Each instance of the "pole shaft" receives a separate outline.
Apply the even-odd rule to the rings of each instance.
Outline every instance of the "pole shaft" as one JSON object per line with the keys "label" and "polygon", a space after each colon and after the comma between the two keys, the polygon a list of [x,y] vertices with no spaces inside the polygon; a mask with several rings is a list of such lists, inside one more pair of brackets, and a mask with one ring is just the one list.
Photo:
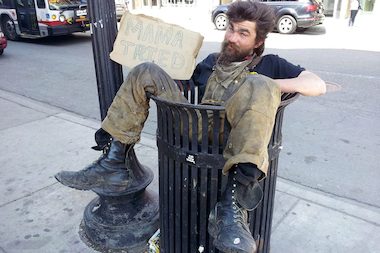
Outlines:
{"label": "pole shaft", "polygon": [[117,35],[117,22],[115,4],[114,0],[88,0],[88,7],[91,26],[91,34],[93,53],[97,83],[99,101],[101,118],[103,120],[107,113],[109,107],[112,102],[115,95],[123,81],[122,66],[110,59],[109,55],[113,48],[113,44]]}

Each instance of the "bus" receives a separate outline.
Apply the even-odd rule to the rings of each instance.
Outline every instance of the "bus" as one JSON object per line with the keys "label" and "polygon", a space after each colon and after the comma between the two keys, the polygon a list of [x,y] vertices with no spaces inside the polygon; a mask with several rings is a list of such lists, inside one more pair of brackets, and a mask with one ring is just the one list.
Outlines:
{"label": "bus", "polygon": [[9,40],[17,40],[20,38],[39,38],[43,37],[65,35],[77,32],[84,32],[90,30],[90,25],[87,13],[87,0],[0,0],[0,20],[1,30]]}

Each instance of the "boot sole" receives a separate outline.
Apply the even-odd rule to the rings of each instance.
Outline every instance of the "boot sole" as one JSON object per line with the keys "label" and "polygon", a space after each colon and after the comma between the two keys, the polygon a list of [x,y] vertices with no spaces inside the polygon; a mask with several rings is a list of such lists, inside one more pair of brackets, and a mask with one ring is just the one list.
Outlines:
{"label": "boot sole", "polygon": [[111,184],[101,187],[103,186],[86,187],[82,187],[74,185],[69,184],[60,179],[59,177],[55,176],[56,180],[63,185],[77,190],[87,191],[91,190],[97,193],[110,194],[122,194],[127,192],[128,194],[128,185],[120,185],[109,183]]}
{"label": "boot sole", "polygon": [[55,179],[60,183],[65,186],[78,190],[84,190],[82,191],[92,190],[88,188],[79,187],[71,185],[68,184],[63,181],[58,177],[55,175]]}
{"label": "boot sole", "polygon": [[214,242],[214,246],[220,251],[224,253],[256,253],[256,250],[252,252],[242,251],[244,250],[239,250],[228,248],[222,245],[218,245],[217,241],[215,239]]}

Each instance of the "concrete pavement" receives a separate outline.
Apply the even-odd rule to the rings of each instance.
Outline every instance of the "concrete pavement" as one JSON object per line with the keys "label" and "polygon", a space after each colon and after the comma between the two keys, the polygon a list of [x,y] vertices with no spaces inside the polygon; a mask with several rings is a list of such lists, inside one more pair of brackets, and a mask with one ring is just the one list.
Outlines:
{"label": "concrete pavement", "polygon": [[[2,167],[0,171],[0,252],[13,253],[35,252],[42,253],[89,253],[96,252],[81,241],[78,232],[84,209],[96,195],[91,192],[77,191],[63,186],[56,182],[53,175],[61,170],[79,170],[98,157],[99,153],[89,149],[93,144],[93,135],[100,123],[42,103],[8,92],[0,91],[0,110],[2,117],[0,128],[1,155],[0,160]],[[279,179],[277,184],[271,244],[273,253],[321,252],[348,253],[354,252],[373,253],[380,253],[380,209],[344,199],[295,184],[285,180]],[[158,193],[157,174],[157,150],[154,136],[144,133],[141,141],[135,148],[139,160],[153,170],[156,176],[148,190]]]}

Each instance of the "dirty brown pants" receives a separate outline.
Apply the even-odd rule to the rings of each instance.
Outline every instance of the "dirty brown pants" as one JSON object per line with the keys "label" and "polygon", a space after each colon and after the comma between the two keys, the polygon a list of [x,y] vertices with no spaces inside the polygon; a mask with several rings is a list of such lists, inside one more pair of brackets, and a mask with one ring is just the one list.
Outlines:
{"label": "dirty brown pants", "polygon": [[[241,163],[253,163],[257,165],[259,169],[266,174],[268,167],[268,157],[267,148],[272,132],[276,114],[280,101],[280,92],[278,87],[271,79],[258,75],[253,75],[243,79],[246,80],[225,104],[227,118],[231,126],[231,130],[227,144],[223,154],[226,159],[226,163],[223,169],[225,174],[234,164]],[[135,143],[139,141],[142,129],[148,116],[149,104],[149,99],[146,94],[148,92],[155,96],[175,102],[188,103],[187,99],[183,96],[175,83],[166,72],[156,65],[152,63],[144,63],[137,66],[131,70],[126,80],[121,86],[108,110],[106,118],[102,121],[102,128],[110,134],[116,139],[127,144]],[[207,91],[205,95],[203,99],[207,100]],[[213,76],[211,76],[209,81],[213,81]],[[214,84],[214,87],[221,88]],[[210,90],[210,94],[215,93]]]}

